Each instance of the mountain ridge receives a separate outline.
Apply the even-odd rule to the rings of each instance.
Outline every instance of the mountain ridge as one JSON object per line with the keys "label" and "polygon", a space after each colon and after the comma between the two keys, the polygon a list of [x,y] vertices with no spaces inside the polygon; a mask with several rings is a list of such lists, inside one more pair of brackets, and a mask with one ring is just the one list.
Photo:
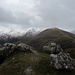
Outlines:
{"label": "mountain ridge", "polygon": [[[68,43],[70,43],[70,45],[71,45],[75,44],[75,35],[69,32],[56,28],[50,28],[52,29],[47,29],[43,31],[34,37],[31,42],[30,45],[34,46],[36,48],[42,49],[41,46],[42,48],[45,44],[46,45],[50,42],[55,42],[59,44],[60,46],[61,44],[61,48],[62,47],[65,49],[67,48],[63,47],[63,45],[65,46],[65,44],[68,44],[68,48],[67,46],[68,49],[69,45]],[[38,47],[36,46],[39,46],[40,44],[40,47]],[[73,46],[74,48],[75,46],[75,45]],[[73,41],[74,41],[74,42],[73,43]],[[66,43],[64,43],[64,42],[65,42]]]}

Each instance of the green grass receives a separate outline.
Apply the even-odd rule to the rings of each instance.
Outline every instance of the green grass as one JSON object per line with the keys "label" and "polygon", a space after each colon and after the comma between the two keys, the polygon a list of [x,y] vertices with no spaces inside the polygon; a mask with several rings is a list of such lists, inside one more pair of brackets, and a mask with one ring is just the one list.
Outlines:
{"label": "green grass", "polygon": [[74,60],[75,58],[75,48],[70,48],[63,51],[70,53],[70,55]]}
{"label": "green grass", "polygon": [[26,75],[25,72],[25,70],[29,67],[33,68],[32,69],[32,75],[75,75],[75,70],[73,71],[67,71],[63,70],[65,71],[62,70],[58,71],[54,69],[50,63],[51,59],[50,61],[50,57],[49,54],[45,53],[38,52],[38,55],[35,54],[30,52],[25,53],[23,52],[18,52],[16,53],[12,54],[14,55],[10,55],[12,56],[5,60],[5,62],[1,65],[0,66],[0,75]]}

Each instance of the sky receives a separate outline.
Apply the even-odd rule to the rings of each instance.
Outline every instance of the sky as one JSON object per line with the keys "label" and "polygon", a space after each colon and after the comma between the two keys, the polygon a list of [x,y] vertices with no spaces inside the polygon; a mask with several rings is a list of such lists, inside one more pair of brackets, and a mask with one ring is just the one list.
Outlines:
{"label": "sky", "polygon": [[75,0],[0,0],[0,33],[3,32],[13,32],[11,31],[19,32],[23,32],[27,30],[29,28],[35,28],[37,29],[40,28],[38,29],[51,28],[55,27],[59,28],[71,31],[71,30],[75,30]]}

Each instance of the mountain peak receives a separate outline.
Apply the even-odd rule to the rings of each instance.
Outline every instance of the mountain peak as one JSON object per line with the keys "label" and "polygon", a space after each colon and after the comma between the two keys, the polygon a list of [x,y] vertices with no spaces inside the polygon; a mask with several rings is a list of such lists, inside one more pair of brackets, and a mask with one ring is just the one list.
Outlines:
{"label": "mountain peak", "polygon": [[[46,46],[49,42],[55,42],[59,44],[60,45],[62,46],[60,47],[66,48],[71,47],[73,44],[73,41],[75,41],[75,35],[71,33],[58,28],[50,28],[52,29],[47,29],[43,31],[36,36],[35,37],[32,41],[31,44],[33,46],[39,50],[39,49],[42,50],[41,45],[42,47],[45,43]],[[39,45],[40,43],[40,47]],[[67,47],[66,45],[67,43]],[[69,46],[69,44],[70,44],[70,45]],[[75,46],[73,46],[73,47],[74,47]]]}
{"label": "mountain peak", "polygon": [[38,28],[30,28],[26,31],[25,35],[26,37],[30,37],[36,35],[40,32],[40,29]]}

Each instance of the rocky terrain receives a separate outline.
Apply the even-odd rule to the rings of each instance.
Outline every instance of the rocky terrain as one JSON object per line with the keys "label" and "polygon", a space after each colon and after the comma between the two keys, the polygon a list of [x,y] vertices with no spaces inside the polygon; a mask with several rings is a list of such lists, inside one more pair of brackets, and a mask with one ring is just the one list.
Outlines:
{"label": "rocky terrain", "polygon": [[60,69],[73,70],[74,69],[74,65],[72,61],[72,58],[71,58],[69,53],[64,52],[62,48],[61,49],[60,45],[58,45],[55,43],[51,43],[47,46],[44,46],[43,49],[45,51],[49,51],[50,52],[50,56],[52,59],[51,63],[55,69],[58,69],[56,70]]}
{"label": "rocky terrain", "polygon": [[17,41],[12,43],[10,43],[6,42],[0,45],[0,75],[74,75],[75,73],[75,35],[69,32],[56,28],[51,28],[53,29],[47,29],[39,33],[38,34],[31,37],[24,37],[26,36],[20,37],[22,38]]}

